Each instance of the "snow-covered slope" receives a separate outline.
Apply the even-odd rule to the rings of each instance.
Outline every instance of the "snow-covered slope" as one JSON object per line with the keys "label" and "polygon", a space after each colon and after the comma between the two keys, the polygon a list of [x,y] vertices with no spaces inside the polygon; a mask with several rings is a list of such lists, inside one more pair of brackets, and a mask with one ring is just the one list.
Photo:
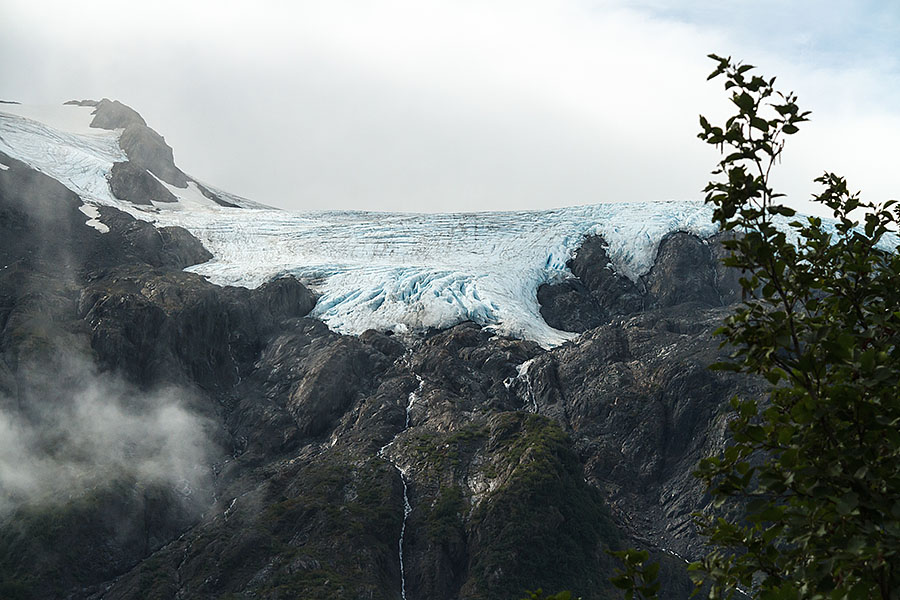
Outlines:
{"label": "snow-covered slope", "polygon": [[76,106],[45,107],[35,108],[19,105],[0,104],[0,150],[13,157],[58,180],[88,203],[107,204],[118,204],[109,189],[107,177],[114,162],[127,160],[118,143],[118,132],[89,128],[92,108]]}
{"label": "snow-covered slope", "polygon": [[111,205],[147,221],[185,227],[202,241],[215,259],[191,268],[216,283],[254,287],[278,275],[293,274],[322,295],[313,314],[342,333],[360,333],[368,328],[399,330],[427,327],[445,327],[468,319],[501,332],[555,346],[572,335],[550,328],[541,318],[535,292],[539,284],[569,276],[565,264],[586,234],[600,234],[607,240],[614,268],[633,279],[649,271],[659,242],[665,234],[679,229],[706,236],[715,232],[709,208],[696,202],[611,203],[543,211],[457,214],[394,214],[363,212],[291,212],[277,210],[222,194],[243,208],[222,207],[206,198],[192,182],[186,189],[165,185],[180,201],[140,207],[114,198],[107,182],[113,162],[126,160],[118,145],[118,132],[89,129],[90,108],[67,106],[41,112],[0,104],[0,150],[57,179],[84,199],[86,215],[94,218],[96,206]]}
{"label": "snow-covered slope", "polygon": [[599,233],[609,241],[612,261],[619,271],[635,278],[650,269],[658,242],[668,232],[681,229],[708,236],[714,232],[708,209],[696,203],[683,203],[609,204],[544,211],[460,214],[396,214],[353,212],[294,213],[283,211],[256,211],[251,215],[218,214],[213,217],[184,212],[177,221],[199,237],[216,258],[192,269],[217,283],[255,286],[279,274],[293,274],[322,294],[314,313],[339,332],[359,333],[369,328],[445,327],[466,320],[497,327],[499,331],[553,345],[570,337],[547,326],[540,315],[535,290],[542,283],[569,275],[565,264],[586,234]]}

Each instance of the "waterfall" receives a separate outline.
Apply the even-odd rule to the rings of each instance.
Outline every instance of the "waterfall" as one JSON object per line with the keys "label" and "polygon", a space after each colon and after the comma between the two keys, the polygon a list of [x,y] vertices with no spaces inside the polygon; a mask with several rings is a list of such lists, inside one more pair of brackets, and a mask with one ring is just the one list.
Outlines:
{"label": "waterfall", "polygon": [[397,467],[403,487],[404,512],[400,536],[398,543],[398,550],[400,570],[401,580],[401,596],[402,600],[407,600],[405,580],[405,569],[403,551],[403,546],[407,521],[412,509],[408,496],[408,485],[403,471]]}
{"label": "waterfall", "polygon": [[406,409],[404,428],[389,442],[379,450],[379,455],[389,461],[399,474],[403,488],[403,496],[404,508],[400,536],[398,542],[398,550],[401,584],[401,600],[407,600],[404,555],[404,544],[407,521],[412,509],[408,494],[409,488],[405,472],[399,465],[386,455],[386,451],[394,442],[397,436],[411,426],[411,411],[424,385],[422,377],[416,374],[419,385],[415,391],[409,393]]}
{"label": "waterfall", "polygon": [[531,401],[531,408],[530,412],[537,414],[539,410],[531,379],[530,368],[534,362],[535,359],[529,359],[517,367],[517,380],[521,380],[524,384],[525,390],[525,402]]}

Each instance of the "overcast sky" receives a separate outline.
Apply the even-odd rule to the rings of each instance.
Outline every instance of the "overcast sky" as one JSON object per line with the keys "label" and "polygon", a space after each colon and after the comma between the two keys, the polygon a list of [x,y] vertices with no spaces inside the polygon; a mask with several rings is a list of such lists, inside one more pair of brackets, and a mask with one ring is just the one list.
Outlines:
{"label": "overcast sky", "polygon": [[900,196],[900,2],[857,0],[815,1],[753,0],[625,1],[607,0],[355,0],[157,1],[153,2],[0,0],[0,99],[47,105],[75,98],[115,98],[133,106],[174,147],[177,164],[198,179],[252,199],[285,208],[437,211],[538,208],[601,202],[698,198],[718,155],[696,138],[698,113],[721,117],[728,108],[720,82],[704,81],[713,65],[706,53],[728,54],[756,65],[800,96],[801,107],[813,111],[813,120],[791,142],[776,182],[797,200],[809,197],[817,188],[810,181],[826,169],[844,174],[870,200]]}

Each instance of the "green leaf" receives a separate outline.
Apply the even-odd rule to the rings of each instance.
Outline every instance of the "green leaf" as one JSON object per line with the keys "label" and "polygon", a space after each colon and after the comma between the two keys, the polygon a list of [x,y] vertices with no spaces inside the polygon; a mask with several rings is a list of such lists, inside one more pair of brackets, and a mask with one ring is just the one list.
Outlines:
{"label": "green leaf", "polygon": [[858,505],[859,496],[854,492],[847,492],[836,501],[835,508],[840,515],[847,515],[854,511]]}
{"label": "green leaf", "polygon": [[741,94],[736,94],[732,97],[732,101],[740,108],[742,112],[746,112],[748,113],[753,110],[754,106],[754,101],[752,97],[747,92],[742,92]]}
{"label": "green leaf", "polygon": [[755,116],[751,118],[751,126],[759,130],[764,132],[768,132],[769,128],[769,124],[766,120]]}

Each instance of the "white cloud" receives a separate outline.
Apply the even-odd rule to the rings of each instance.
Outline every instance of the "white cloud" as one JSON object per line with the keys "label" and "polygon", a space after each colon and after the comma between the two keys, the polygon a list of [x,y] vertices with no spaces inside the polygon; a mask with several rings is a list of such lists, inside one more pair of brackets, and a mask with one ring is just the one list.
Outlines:
{"label": "white cloud", "polygon": [[[0,95],[36,102],[111,95],[133,105],[170,141],[183,168],[221,187],[285,207],[426,210],[513,209],[608,201],[698,197],[716,157],[695,138],[697,114],[722,115],[728,106],[717,82],[705,83],[709,51],[728,53],[759,65],[800,94],[802,106],[813,109],[815,120],[789,149],[781,177],[787,191],[803,198],[815,188],[807,181],[824,169],[845,167],[852,183],[878,196],[899,195],[896,178],[878,167],[890,153],[889,140],[899,135],[898,110],[885,99],[896,96],[895,57],[873,54],[880,46],[868,39],[866,58],[839,60],[821,44],[845,19],[862,36],[861,9],[843,2],[822,21],[804,21],[803,7],[788,10],[768,1],[766,11],[748,11],[738,3],[668,3],[402,0],[309,2],[231,2],[162,2],[136,7],[105,1],[30,3],[14,0],[8,4],[0,51],[18,58],[0,88]],[[890,39],[890,19],[882,18],[883,35]]]}

